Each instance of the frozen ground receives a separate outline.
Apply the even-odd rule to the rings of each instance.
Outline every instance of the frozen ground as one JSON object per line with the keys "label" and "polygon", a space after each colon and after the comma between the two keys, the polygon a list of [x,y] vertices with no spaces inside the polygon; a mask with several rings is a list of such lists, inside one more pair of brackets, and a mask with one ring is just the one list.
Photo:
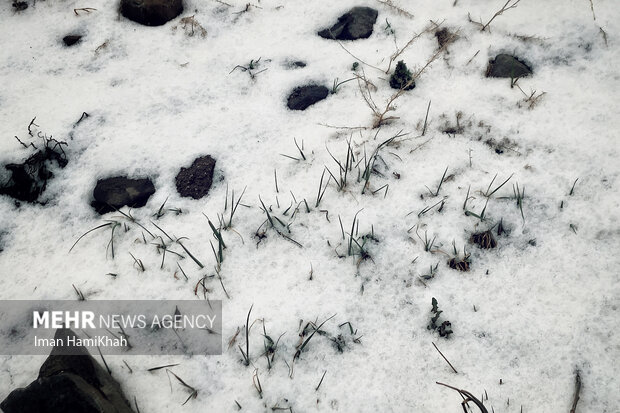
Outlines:
{"label": "frozen ground", "polygon": [[[617,412],[620,407],[619,259],[619,60],[620,10],[614,0],[593,0],[594,16],[588,0],[523,1],[494,20],[488,33],[467,19],[488,21],[503,1],[393,1],[414,16],[373,1],[259,1],[242,14],[246,3],[188,0],[182,17],[192,16],[206,31],[205,37],[176,20],[160,27],[145,27],[119,17],[116,2],[102,0],[40,1],[17,14],[6,0],[0,5],[0,163],[20,162],[30,154],[13,136],[28,142],[27,126],[34,116],[40,130],[68,143],[69,166],[57,172],[43,196],[47,205],[17,205],[8,197],[0,197],[0,299],[76,299],[72,283],[89,299],[197,299],[193,289],[203,276],[214,274],[213,238],[203,213],[215,221],[224,210],[226,190],[245,193],[230,230],[223,232],[227,246],[220,272],[229,299],[215,277],[206,279],[210,299],[223,299],[225,354],[206,358],[125,357],[134,370],[131,374],[120,357],[107,360],[129,399],[136,398],[142,412],[236,411],[260,412],[279,407],[300,411],[462,412],[459,394],[434,383],[445,382],[485,396],[495,412],[569,411],[572,402],[576,369],[584,380],[578,412]],[[336,94],[300,113],[287,110],[286,97],[293,87],[311,82],[326,84],[351,78],[352,55],[385,71],[391,54],[429,26],[429,19],[460,35],[418,78],[416,88],[394,101],[396,120],[372,131],[373,116],[355,80],[342,85]],[[170,255],[162,270],[155,246],[144,243],[138,226],[115,236],[116,259],[105,253],[110,234],[105,230],[88,235],[68,254],[77,237],[103,222],[89,205],[96,179],[120,173],[153,178],[157,191],[146,206],[131,213],[155,232],[149,221],[167,197],[167,207],[183,209],[180,215],[169,212],[156,223],[179,238],[207,267],[202,271],[188,258],[181,261],[190,281],[175,278],[176,262]],[[355,165],[342,192],[332,179],[318,208],[314,206],[325,165],[336,175],[338,167],[326,149],[344,163],[349,138],[357,162],[399,131],[406,134],[382,149],[365,195]],[[341,44],[320,38],[315,34],[356,4],[376,7],[380,13],[371,38]],[[203,153],[217,158],[217,181],[207,197],[197,202],[179,197],[173,183],[177,171]],[[546,92],[532,109],[510,80],[484,78],[488,60],[503,51],[520,56],[533,68],[534,76],[517,81],[525,94]],[[250,334],[252,366],[246,368],[236,345],[226,348],[253,304],[252,320],[263,319],[269,336],[281,337],[271,370],[263,356],[262,321],[255,321]],[[0,362],[0,398],[35,379],[42,357],[1,357]],[[315,336],[289,371],[299,339],[300,325],[334,316],[321,329],[346,341],[340,353],[326,335]],[[423,34],[399,56],[413,69],[421,69],[438,48],[432,31]],[[254,234],[266,218],[258,198],[287,224],[300,248],[268,228],[260,244]],[[376,239],[365,244],[370,258],[346,257],[349,231],[358,210],[359,236],[373,232]],[[434,296],[455,331],[447,340],[426,329]],[[148,374],[146,368],[180,362],[173,371],[198,390],[198,397],[181,407],[188,394],[178,383],[170,384],[163,370]],[[497,249],[482,250],[470,242],[471,233],[497,227],[501,219],[507,233],[497,237]],[[382,106],[392,94],[386,74],[360,63],[366,75],[379,89],[372,96]],[[459,272],[447,266],[454,243],[471,254],[471,272]],[[468,209],[479,214],[487,201],[483,194],[497,173],[493,188],[512,175],[510,181],[489,198],[484,221],[463,212],[463,203],[471,186]],[[60,38],[74,32],[84,35],[82,43],[67,49]],[[260,75],[231,69],[259,58]],[[509,146],[500,155],[484,141],[505,139]],[[461,134],[442,133],[460,113]],[[512,187],[517,184],[526,191],[520,213]],[[454,374],[431,344],[435,342],[460,373]],[[435,190],[447,166],[449,178],[434,198],[425,187]],[[280,154],[300,157],[293,139],[303,146],[306,160],[295,161]],[[144,261],[146,272],[137,270],[129,253]],[[425,137],[421,135],[428,102],[432,100]],[[304,60],[306,68],[291,70],[286,62]],[[262,400],[252,382],[256,371],[263,389]],[[421,215],[417,213],[445,197],[445,203]],[[422,237],[436,238],[430,252],[416,233]],[[420,280],[438,262],[433,279]],[[74,8],[96,8],[76,16]],[[74,127],[82,112],[92,115]]]}

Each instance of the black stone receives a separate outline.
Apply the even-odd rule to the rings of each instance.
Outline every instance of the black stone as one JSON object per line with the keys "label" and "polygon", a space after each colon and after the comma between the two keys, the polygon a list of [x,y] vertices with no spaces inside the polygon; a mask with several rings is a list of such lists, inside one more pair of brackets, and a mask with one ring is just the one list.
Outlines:
{"label": "black stone", "polygon": [[12,6],[15,10],[16,11],[22,11],[27,9],[28,7],[28,6],[27,2],[14,0],[12,4]]}
{"label": "black stone", "polygon": [[514,79],[531,75],[533,71],[527,65],[515,57],[507,54],[498,54],[496,58],[490,61],[487,69],[486,76],[490,77],[509,78]]}
{"label": "black stone", "polygon": [[182,167],[177,175],[175,180],[177,190],[182,197],[200,199],[207,195],[212,185],[215,165],[216,161],[209,154],[195,159],[191,166],[187,168]]}
{"label": "black stone", "polygon": [[80,35],[68,35],[62,38],[63,42],[67,48],[76,44],[81,41],[82,36]]}
{"label": "black stone", "polygon": [[98,180],[93,192],[94,201],[90,205],[100,214],[104,214],[108,212],[112,212],[124,206],[135,208],[143,207],[151,196],[156,192],[152,182],[149,178],[133,179],[123,176],[119,176]]}
{"label": "black stone", "polygon": [[183,10],[183,0],[121,0],[120,7],[121,14],[127,18],[138,23],[149,26],[159,26],[164,24],[181,14]]}
{"label": "black stone", "polygon": [[368,7],[354,7],[348,12],[338,18],[338,22],[328,29],[317,32],[319,36],[329,39],[348,40],[353,40],[367,38],[372,34],[374,25],[378,15],[378,11]]}
{"label": "black stone", "polygon": [[18,164],[8,164],[4,167],[11,172],[11,177],[7,183],[0,187],[0,193],[21,201],[31,202],[35,202],[46,188],[48,180],[52,178],[53,174],[50,168],[54,163],[63,169],[69,163],[64,153],[55,147],[47,146],[44,150],[39,150],[22,163]]}
{"label": "black stone", "polygon": [[328,96],[329,92],[328,87],[317,85],[305,85],[307,86],[296,87],[291,93],[288,98],[287,103],[288,108],[292,110],[304,110],[315,103],[324,99]]}
{"label": "black stone", "polygon": [[[0,407],[4,413],[133,413],[118,384],[94,359],[83,346],[77,347],[54,347],[50,355],[41,368],[37,379],[25,388],[15,390],[1,403]],[[69,336],[75,336],[72,330],[66,329],[58,329],[54,338],[61,339],[66,343]],[[76,355],[65,355],[68,349]]]}

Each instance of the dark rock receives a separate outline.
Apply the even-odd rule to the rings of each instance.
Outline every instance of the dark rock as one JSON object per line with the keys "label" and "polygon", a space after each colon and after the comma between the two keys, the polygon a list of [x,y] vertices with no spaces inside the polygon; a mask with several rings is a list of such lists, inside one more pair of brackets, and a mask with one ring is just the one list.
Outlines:
{"label": "dark rock", "polygon": [[390,86],[395,89],[399,89],[410,90],[415,88],[415,82],[413,79],[412,74],[408,69],[405,63],[402,60],[398,62],[394,72],[390,78]]}
{"label": "dark rock", "polygon": [[15,10],[16,11],[22,11],[27,9],[28,7],[28,6],[27,2],[14,0],[12,4],[12,6]]}
{"label": "dark rock", "polygon": [[215,165],[216,161],[211,156],[207,155],[195,159],[191,166],[187,168],[182,167],[175,179],[177,190],[181,196],[196,199],[200,199],[207,195],[212,185]]}
{"label": "dark rock", "polygon": [[44,150],[39,150],[22,163],[5,165],[5,168],[11,172],[11,177],[8,182],[4,186],[0,187],[0,194],[8,195],[15,199],[28,202],[35,202],[46,188],[47,182],[54,176],[49,167],[54,163],[63,169],[68,163],[65,153],[62,150],[59,144],[51,146],[46,146]]}
{"label": "dark rock", "polygon": [[328,96],[329,92],[328,87],[317,85],[308,85],[295,88],[288,97],[287,104],[288,108],[292,110],[304,110],[315,103],[324,99]]}
{"label": "dark rock", "polygon": [[513,56],[505,54],[498,54],[494,60],[490,60],[489,63],[486,74],[487,77],[492,77],[509,78],[514,79],[530,75],[532,74],[532,70],[524,63],[517,58]]}
{"label": "dark rock", "polygon": [[[15,390],[1,403],[0,407],[4,413],[133,413],[121,390],[119,385],[94,359],[85,348],[81,347],[55,347],[41,368],[37,380],[33,381],[28,387]],[[58,329],[55,335],[56,339],[62,338],[66,344],[68,336],[76,336],[70,329]],[[69,349],[76,355],[62,355]]]}
{"label": "dark rock", "polygon": [[329,39],[348,40],[353,40],[367,38],[372,34],[374,25],[378,15],[378,11],[368,7],[354,7],[348,12],[338,18],[338,22],[328,29],[317,32],[319,36]]}
{"label": "dark rock", "polygon": [[121,14],[127,18],[138,23],[149,26],[159,26],[164,24],[181,14],[183,10],[183,4],[182,0],[121,0],[120,9]]}
{"label": "dark rock", "polygon": [[81,35],[68,35],[62,38],[63,42],[67,47],[68,47],[72,46],[79,42],[81,42],[80,41],[82,37]]}
{"label": "dark rock", "polygon": [[143,207],[151,196],[156,192],[152,182],[149,178],[137,179],[133,179],[122,176],[115,177],[98,180],[93,192],[94,201],[90,205],[100,214],[111,212],[124,206],[135,208]]}

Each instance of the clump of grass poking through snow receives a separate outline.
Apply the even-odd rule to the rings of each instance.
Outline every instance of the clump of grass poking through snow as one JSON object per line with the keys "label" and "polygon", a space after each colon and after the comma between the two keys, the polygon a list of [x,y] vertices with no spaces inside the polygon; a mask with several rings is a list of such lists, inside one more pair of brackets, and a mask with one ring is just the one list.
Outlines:
{"label": "clump of grass poking through snow", "polygon": [[[333,179],[337,186],[339,191],[341,191],[345,189],[347,185],[347,180],[349,173],[352,169],[355,161],[355,157],[353,151],[351,138],[347,142],[347,154],[345,159],[344,164],[335,157],[329,150],[326,145],[327,151],[332,159],[338,164],[339,178],[338,178],[331,172],[329,168],[325,167],[331,178]],[[318,196],[316,201],[319,201]]]}
{"label": "clump of grass poking through snow", "polygon": [[240,69],[243,72],[247,72],[253,81],[257,75],[267,70],[267,68],[261,70],[257,70],[260,65],[261,56],[257,60],[251,59],[249,63],[245,66],[241,65],[237,65],[230,71],[229,75],[233,73],[236,69]]}
{"label": "clump of grass poking through snow", "polygon": [[465,248],[463,248],[463,256],[460,256],[456,248],[455,242],[453,242],[453,247],[454,257],[449,260],[448,264],[450,268],[455,269],[462,272],[466,272],[470,270],[470,254],[465,251]]}
{"label": "clump of grass poking through snow", "polygon": [[[401,130],[395,135],[384,141],[376,147],[376,148],[368,159],[365,152],[364,155],[364,170],[359,180],[364,182],[362,190],[362,195],[369,188],[371,175],[376,172],[374,167],[377,160],[379,156],[379,152],[385,147],[395,142],[395,140],[399,138],[408,134],[409,133],[405,133]],[[383,186],[376,191],[373,192],[373,194],[379,190],[383,188]],[[375,137],[377,137],[379,131],[376,132]],[[387,188],[386,193],[387,195]]]}
{"label": "clump of grass poking through snow", "polygon": [[[224,217],[224,213],[218,216],[220,223],[220,227],[226,230],[233,228],[233,218],[242,199],[246,191],[247,187],[245,187],[235,203],[235,196],[234,189],[232,190],[231,201],[231,205],[230,216],[227,223]],[[226,192],[224,211],[228,210],[228,186]]]}
{"label": "clump of grass poking through snow", "polygon": [[434,193],[430,188],[426,187],[427,189],[433,197],[439,196],[438,195],[442,185],[445,181],[446,180],[446,176],[448,169],[448,167],[446,167],[446,168]]}
{"label": "clump of grass poking through snow", "polygon": [[245,353],[243,350],[240,345],[238,347],[241,353],[243,358],[243,362],[245,366],[249,366],[250,364],[249,340],[249,335],[251,327],[249,322],[250,318],[250,315],[253,307],[253,303],[248,312],[245,327],[245,334],[246,348]]}
{"label": "clump of grass poking through snow", "polygon": [[[221,233],[222,229],[221,222],[220,220],[220,227],[216,228],[212,222],[209,219],[206,214],[203,214],[207,220],[210,227],[213,233],[213,237],[217,240],[218,244],[217,252],[211,241],[210,242],[217,264],[216,269],[219,273],[224,257],[223,256],[223,251],[226,247]],[[232,221],[232,214],[231,216],[231,223]]]}
{"label": "clump of grass poking through snow", "polygon": [[425,280],[430,280],[435,277],[436,274],[438,269],[439,263],[438,261],[433,267],[432,263],[429,267],[429,272],[425,274],[420,275],[420,279]]}
{"label": "clump of grass poking through snow", "polygon": [[187,398],[182,405],[184,405],[191,399],[196,399],[198,395],[198,390],[188,384],[183,380],[176,374],[170,370],[166,368],[166,373],[168,374],[172,374],[178,381],[183,387],[190,391],[190,395]]}
{"label": "clump of grass poking through snow", "polygon": [[454,257],[449,260],[447,264],[451,267],[449,268],[455,269],[462,272],[466,272],[470,270],[470,261],[469,254],[462,258],[458,257]]}
{"label": "clump of grass poking through snow", "polygon": [[342,81],[337,81],[340,79],[336,78],[334,79],[333,83],[332,88],[330,91],[331,94],[336,94],[338,90],[339,87],[343,84],[356,79],[355,77]]}
{"label": "clump of grass poking through snow", "polygon": [[302,352],[307,345],[317,332],[321,335],[325,333],[321,329],[322,326],[337,315],[335,313],[317,326],[315,322],[308,322],[300,334],[300,341],[296,348],[297,350],[294,355],[293,362],[299,358]]}
{"label": "clump of grass poking through snow", "polygon": [[[291,233],[290,227],[292,223],[292,221],[287,224],[280,219],[271,212],[271,207],[266,207],[259,195],[259,200],[261,204],[261,208],[266,214],[267,218],[258,228],[255,233],[255,237],[259,240],[257,246],[266,237],[265,230],[261,231],[262,226],[268,223],[268,227],[272,228],[276,233],[297,246],[303,249],[303,245],[295,240],[289,236],[285,234],[285,232],[289,234]],[[286,212],[282,215],[286,214]]]}
{"label": "clump of grass poking through snow", "polygon": [[497,242],[493,234],[492,230],[489,230],[472,234],[470,241],[475,244],[477,244],[480,248],[487,249],[497,248]]}
{"label": "clump of grass poking through snow", "polygon": [[[374,261],[366,247],[367,242],[369,241],[379,242],[378,238],[375,237],[374,230],[374,226],[371,226],[371,233],[359,236],[359,220],[356,216],[363,210],[359,210],[355,215],[351,226],[351,230],[348,234],[348,241],[347,256],[359,256],[356,265],[359,266],[362,261],[368,260]],[[343,241],[345,238],[345,234],[342,222],[339,217]],[[344,255],[337,254],[341,259]]]}

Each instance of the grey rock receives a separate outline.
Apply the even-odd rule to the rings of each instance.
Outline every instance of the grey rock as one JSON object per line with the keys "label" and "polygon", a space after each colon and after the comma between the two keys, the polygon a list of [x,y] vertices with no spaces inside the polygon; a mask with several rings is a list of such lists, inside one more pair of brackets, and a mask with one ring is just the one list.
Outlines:
{"label": "grey rock", "polygon": [[337,23],[330,28],[318,32],[318,35],[324,38],[342,40],[353,40],[367,38],[372,34],[374,25],[378,15],[378,11],[368,7],[353,7],[350,11],[339,17]]}
{"label": "grey rock", "polygon": [[98,181],[93,192],[94,201],[90,204],[98,213],[102,214],[114,211],[124,206],[135,208],[143,207],[151,196],[156,192],[152,182],[149,178],[133,179],[123,176],[118,176],[99,180]]}
{"label": "grey rock", "polygon": [[315,103],[324,99],[328,96],[329,92],[328,87],[317,85],[308,85],[295,88],[288,97],[287,104],[288,108],[292,110],[304,110]]}
{"label": "grey rock", "polygon": [[489,77],[510,78],[514,79],[531,75],[532,71],[527,65],[515,57],[507,54],[498,54],[496,58],[490,61],[487,69],[486,76]]}

